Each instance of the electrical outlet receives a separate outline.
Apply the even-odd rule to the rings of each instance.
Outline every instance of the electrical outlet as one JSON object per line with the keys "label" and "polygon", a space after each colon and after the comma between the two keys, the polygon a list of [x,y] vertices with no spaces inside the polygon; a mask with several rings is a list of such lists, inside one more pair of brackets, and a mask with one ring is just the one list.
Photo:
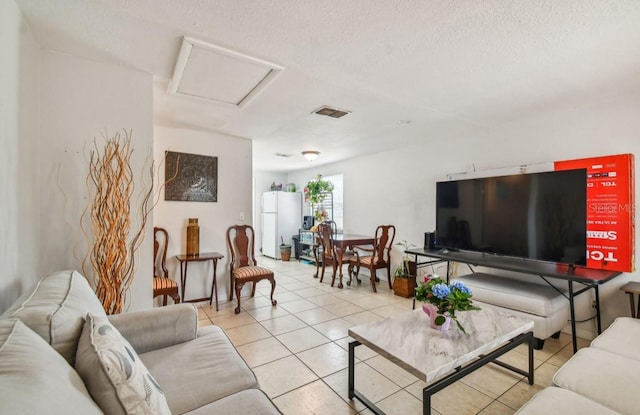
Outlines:
{"label": "electrical outlet", "polygon": [[594,299],[592,302],[592,307],[593,309],[597,309],[596,301]]}
{"label": "electrical outlet", "polygon": [[239,214],[239,219],[240,221],[244,221],[245,219],[245,213],[244,211],[240,211]]}

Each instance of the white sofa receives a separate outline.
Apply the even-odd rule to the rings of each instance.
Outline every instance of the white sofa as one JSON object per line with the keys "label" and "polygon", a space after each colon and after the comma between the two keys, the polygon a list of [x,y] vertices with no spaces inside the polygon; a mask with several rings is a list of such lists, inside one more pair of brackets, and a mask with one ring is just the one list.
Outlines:
{"label": "white sofa", "polygon": [[75,271],[64,271],[47,276],[12,305],[0,318],[0,414],[178,414],[255,414],[274,415],[282,414],[260,389],[254,374],[219,327],[209,326],[198,330],[197,311],[192,304],[180,304],[144,311],[127,313],[107,317],[85,278]]}
{"label": "white sofa", "polygon": [[640,350],[637,346],[640,342],[640,320],[621,316],[615,320],[613,324],[593,340],[590,347],[581,349],[557,371],[553,379],[554,386],[546,388],[537,394],[515,414],[522,415],[554,414],[573,415],[611,415],[615,414],[632,415],[640,413],[635,395],[640,377]]}

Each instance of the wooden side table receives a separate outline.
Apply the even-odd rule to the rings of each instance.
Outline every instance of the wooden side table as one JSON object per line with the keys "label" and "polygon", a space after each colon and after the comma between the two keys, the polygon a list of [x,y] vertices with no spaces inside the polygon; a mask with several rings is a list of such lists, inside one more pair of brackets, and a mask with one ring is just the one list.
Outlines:
{"label": "wooden side table", "polygon": [[631,316],[634,318],[640,318],[640,297],[639,295],[637,310],[634,304],[634,295],[639,294],[640,296],[640,282],[629,282],[620,288],[620,289],[629,295],[630,303]]}
{"label": "wooden side table", "polygon": [[[209,300],[211,305],[215,293],[216,307],[216,311],[218,311],[217,276],[217,261],[225,256],[217,252],[211,252],[209,253],[201,253],[194,255],[176,255],[176,259],[180,262],[180,271],[182,299],[183,302],[199,302]],[[206,297],[187,300],[185,297],[185,291],[188,267],[189,262],[206,262],[208,261],[212,261],[213,275],[211,293],[210,297]]]}

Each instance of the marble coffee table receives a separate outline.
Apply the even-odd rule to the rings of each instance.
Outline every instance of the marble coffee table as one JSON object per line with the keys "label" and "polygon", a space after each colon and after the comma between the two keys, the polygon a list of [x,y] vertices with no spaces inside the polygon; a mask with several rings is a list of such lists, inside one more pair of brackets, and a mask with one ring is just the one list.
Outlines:
{"label": "marble coffee table", "polygon": [[[466,334],[460,331],[454,321],[449,331],[439,331],[429,327],[429,318],[420,308],[400,315],[351,328],[347,331],[354,340],[349,345],[349,377],[348,394],[350,399],[357,398],[376,414],[385,414],[355,388],[355,346],[365,345],[428,384],[423,390],[423,415],[431,414],[431,396],[437,392],[486,364],[492,362],[527,377],[530,385],[534,383],[533,350],[533,321],[507,314],[500,310],[488,305],[483,305],[482,310],[457,313],[460,322],[466,330]],[[529,343],[529,366],[528,372],[496,360],[500,356],[523,343]]]}

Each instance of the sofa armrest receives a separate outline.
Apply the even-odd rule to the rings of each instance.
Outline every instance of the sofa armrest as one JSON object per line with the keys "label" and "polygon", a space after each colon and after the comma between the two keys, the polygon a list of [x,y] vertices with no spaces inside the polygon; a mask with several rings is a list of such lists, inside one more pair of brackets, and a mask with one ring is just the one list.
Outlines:
{"label": "sofa armrest", "polygon": [[109,320],[130,343],[138,354],[167,347],[195,339],[198,332],[198,314],[196,308],[191,304],[184,304],[171,305],[153,309],[108,316]]}

